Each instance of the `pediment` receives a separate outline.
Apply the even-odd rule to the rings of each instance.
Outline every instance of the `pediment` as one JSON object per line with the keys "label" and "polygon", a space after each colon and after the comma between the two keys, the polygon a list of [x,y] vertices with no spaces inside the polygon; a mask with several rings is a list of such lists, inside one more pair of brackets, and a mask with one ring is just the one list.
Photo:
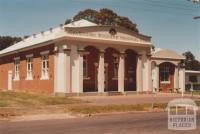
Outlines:
{"label": "pediment", "polygon": [[80,37],[96,39],[102,40],[106,39],[107,40],[113,40],[118,41],[116,40],[122,41],[135,43],[146,44],[151,44],[151,37],[146,36],[138,33],[136,33],[130,30],[120,27],[105,26],[97,25],[97,26],[79,27],[65,27],[65,30],[68,36]]}

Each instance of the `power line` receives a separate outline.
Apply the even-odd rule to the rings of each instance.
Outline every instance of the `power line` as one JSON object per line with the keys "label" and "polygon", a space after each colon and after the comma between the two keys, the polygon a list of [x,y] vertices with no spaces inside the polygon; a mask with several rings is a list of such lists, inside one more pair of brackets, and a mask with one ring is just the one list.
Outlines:
{"label": "power line", "polygon": [[148,1],[144,0],[146,1],[131,0],[125,0],[132,3],[138,3],[143,4],[154,7],[163,7],[169,9],[173,9],[183,11],[187,11],[185,10],[190,11],[196,12],[195,11],[197,10],[191,9],[190,9],[178,6],[174,5],[165,4],[156,2]]}
{"label": "power line", "polygon": [[[111,3],[113,4],[105,4],[97,2],[88,1],[84,1],[84,2],[81,3],[86,3],[86,2],[91,4],[92,3],[94,5],[106,7],[110,6],[111,7],[116,7],[126,9],[134,10],[139,11],[137,10],[142,11],[149,12],[158,13],[162,13],[172,15],[174,15],[174,12],[170,12],[168,11],[166,12],[162,10],[153,8],[151,8],[151,9],[144,7],[149,5],[143,3],[139,3],[144,5],[145,6],[141,7],[136,6],[138,7],[133,7],[132,5],[132,7],[124,5],[119,5],[115,3],[116,4]],[[193,16],[196,14],[187,13],[183,13],[182,11],[178,10],[181,15]],[[137,3],[139,2],[132,1],[132,3]],[[76,4],[81,4],[80,1]]]}
{"label": "power line", "polygon": [[[172,6],[177,6],[182,8],[191,9],[191,10],[199,8],[197,5],[192,4],[193,7],[188,7],[191,6],[191,3],[186,4],[188,5],[180,3],[175,3],[178,2],[174,0],[169,2],[170,1],[166,2],[168,1],[154,0],[147,0],[149,1],[148,2],[152,1],[151,2],[161,3],[165,5],[166,4]],[[187,0],[182,0],[185,1]],[[146,1],[148,1],[146,0],[144,0]]]}

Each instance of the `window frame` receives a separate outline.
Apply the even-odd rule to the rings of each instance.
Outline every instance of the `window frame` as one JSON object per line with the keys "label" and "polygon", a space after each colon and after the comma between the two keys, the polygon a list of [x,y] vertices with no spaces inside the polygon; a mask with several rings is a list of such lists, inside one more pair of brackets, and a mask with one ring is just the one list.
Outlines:
{"label": "window frame", "polygon": [[[26,80],[33,80],[33,55],[31,54],[32,55],[27,55],[26,58],[27,58],[26,63],[27,61],[27,73]],[[29,69],[29,67],[30,67],[30,68]]]}
{"label": "window frame", "polygon": [[14,57],[14,80],[16,81],[20,80],[20,57],[16,57],[15,59]]}
{"label": "window frame", "polygon": [[[83,78],[86,79],[88,78],[88,55],[83,55]],[[84,67],[84,65],[85,65],[85,66]]]}
{"label": "window frame", "polygon": [[113,75],[113,79],[118,79],[118,75],[119,65],[119,55],[115,53],[113,55],[113,70],[114,68]]}
{"label": "window frame", "polygon": [[[170,66],[168,65],[162,65],[160,68],[160,79],[161,83],[166,83],[166,84],[170,83]],[[167,79],[166,80],[166,78],[167,78]]]}
{"label": "window frame", "polygon": [[48,80],[49,78],[49,51],[43,51],[45,52],[41,52],[41,78],[39,79],[44,80]]}

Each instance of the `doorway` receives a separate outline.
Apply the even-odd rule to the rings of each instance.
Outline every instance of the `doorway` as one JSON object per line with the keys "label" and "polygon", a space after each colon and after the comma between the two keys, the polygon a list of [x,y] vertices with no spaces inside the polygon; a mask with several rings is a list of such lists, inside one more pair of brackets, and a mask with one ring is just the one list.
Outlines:
{"label": "doorway", "polygon": [[105,63],[104,68],[104,87],[105,89],[103,90],[108,91],[108,65],[109,64]]}
{"label": "doorway", "polygon": [[12,71],[10,71],[12,70],[8,71],[8,90],[12,90]]}

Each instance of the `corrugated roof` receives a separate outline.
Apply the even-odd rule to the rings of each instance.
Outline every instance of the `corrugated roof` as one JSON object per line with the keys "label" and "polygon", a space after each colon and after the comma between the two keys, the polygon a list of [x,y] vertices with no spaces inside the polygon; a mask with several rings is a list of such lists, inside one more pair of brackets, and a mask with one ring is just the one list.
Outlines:
{"label": "corrugated roof", "polygon": [[36,34],[25,39],[7,48],[2,50],[1,52],[0,50],[0,55],[1,55],[11,52],[19,50],[25,48],[33,46],[37,44],[38,44],[46,42],[53,40],[57,38],[59,34],[60,33],[64,32],[64,28],[62,27],[82,27],[93,26],[97,25],[97,24],[90,22],[86,20],[81,19],[81,20],[70,23],[70,24],[58,27],[52,29],[42,33]]}

